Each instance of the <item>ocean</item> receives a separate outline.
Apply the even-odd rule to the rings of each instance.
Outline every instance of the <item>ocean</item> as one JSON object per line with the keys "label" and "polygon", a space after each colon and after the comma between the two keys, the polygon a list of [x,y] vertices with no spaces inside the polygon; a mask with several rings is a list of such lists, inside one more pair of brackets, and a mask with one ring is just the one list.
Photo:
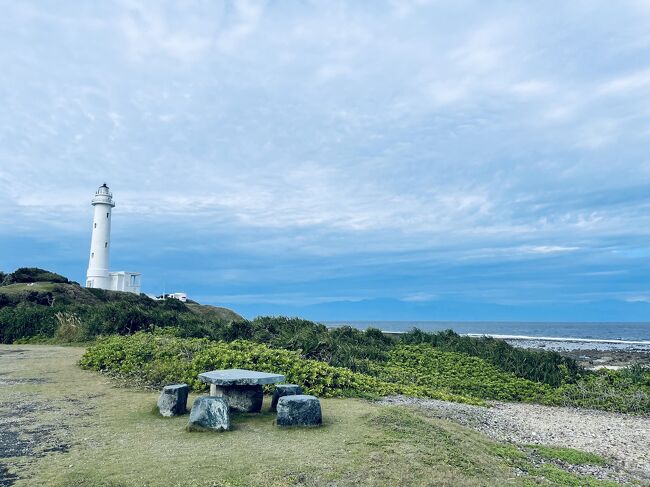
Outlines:
{"label": "ocean", "polygon": [[428,331],[437,331],[452,329],[459,334],[478,335],[491,335],[511,341],[517,341],[521,345],[532,342],[542,342],[551,349],[553,344],[563,348],[572,343],[569,348],[633,348],[650,350],[650,323],[632,323],[628,322],[616,323],[576,322],[497,322],[421,321],[336,321],[323,323],[331,327],[349,325],[361,329],[374,327],[386,332],[403,332],[415,327]]}

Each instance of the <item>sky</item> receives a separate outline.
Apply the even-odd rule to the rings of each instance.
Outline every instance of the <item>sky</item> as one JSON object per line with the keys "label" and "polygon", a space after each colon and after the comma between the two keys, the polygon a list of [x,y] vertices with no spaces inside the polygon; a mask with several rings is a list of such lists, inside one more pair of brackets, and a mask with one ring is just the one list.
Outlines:
{"label": "sky", "polygon": [[92,215],[91,199],[98,186],[106,181],[114,194],[111,269],[142,272],[144,293],[183,291],[198,302],[230,307],[247,317],[278,314],[321,320],[417,320],[650,321],[650,1],[310,1],[176,1],[0,2],[0,271],[38,265],[83,283],[88,262]]}

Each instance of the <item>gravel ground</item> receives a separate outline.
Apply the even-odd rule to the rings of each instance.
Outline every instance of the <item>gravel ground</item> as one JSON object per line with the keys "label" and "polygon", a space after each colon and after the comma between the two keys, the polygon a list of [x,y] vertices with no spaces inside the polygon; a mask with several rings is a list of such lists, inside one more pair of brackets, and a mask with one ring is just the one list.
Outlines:
{"label": "gravel ground", "polygon": [[[12,486],[19,478],[17,472],[35,459],[52,453],[65,452],[69,449],[69,420],[73,416],[62,404],[76,404],[74,414],[85,414],[91,409],[76,398],[64,396],[60,398],[45,397],[36,391],[26,390],[24,386],[32,386],[47,385],[51,383],[49,379],[41,377],[26,377],[22,375],[30,372],[27,360],[32,356],[30,351],[19,348],[6,348],[0,349],[0,414],[0,487]],[[44,350],[41,356],[47,356],[48,352]]]}
{"label": "gravel ground", "polygon": [[417,406],[433,416],[454,421],[477,430],[496,440],[525,444],[543,444],[553,446],[569,447],[598,454],[614,460],[616,464],[644,479],[650,480],[650,417],[643,417],[583,409],[545,406],[532,404],[495,402],[488,408],[448,402],[395,396],[382,399],[384,404]]}

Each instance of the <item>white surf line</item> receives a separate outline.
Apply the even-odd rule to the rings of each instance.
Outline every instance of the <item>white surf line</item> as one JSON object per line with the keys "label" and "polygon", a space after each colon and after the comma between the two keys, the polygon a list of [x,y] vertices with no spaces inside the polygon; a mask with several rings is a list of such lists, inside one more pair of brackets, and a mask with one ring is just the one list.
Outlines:
{"label": "white surf line", "polygon": [[[505,340],[520,340],[541,341],[564,342],[600,343],[609,344],[639,345],[650,346],[650,341],[611,339],[598,339],[565,337],[547,337],[519,335],[507,335],[484,333],[460,333],[461,336],[475,337],[490,337]],[[393,335],[407,334],[409,332],[405,331],[381,330],[382,334]],[[333,329],[337,327],[331,327],[328,329]]]}
{"label": "white surf line", "polygon": [[569,342],[603,343],[616,344],[645,345],[650,347],[650,341],[641,341],[612,339],[599,339],[564,337],[545,337],[533,336],[511,335],[487,334],[468,333],[464,336],[476,337],[487,336],[499,339],[542,341]]}

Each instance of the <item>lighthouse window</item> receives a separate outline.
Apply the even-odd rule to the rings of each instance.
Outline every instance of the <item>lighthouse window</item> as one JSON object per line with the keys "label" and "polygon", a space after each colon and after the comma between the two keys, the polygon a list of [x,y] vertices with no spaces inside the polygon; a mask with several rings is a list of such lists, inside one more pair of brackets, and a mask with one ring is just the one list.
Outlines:
{"label": "lighthouse window", "polygon": [[109,213],[108,214],[107,212],[106,217],[109,218]]}
{"label": "lighthouse window", "polygon": [[95,224],[94,222],[94,228],[98,227],[97,226],[96,222]]}
{"label": "lighthouse window", "polygon": [[91,253],[91,258],[94,258],[94,253],[95,252]]}
{"label": "lighthouse window", "polygon": [[106,249],[108,244],[106,241],[105,243],[105,247]]}

